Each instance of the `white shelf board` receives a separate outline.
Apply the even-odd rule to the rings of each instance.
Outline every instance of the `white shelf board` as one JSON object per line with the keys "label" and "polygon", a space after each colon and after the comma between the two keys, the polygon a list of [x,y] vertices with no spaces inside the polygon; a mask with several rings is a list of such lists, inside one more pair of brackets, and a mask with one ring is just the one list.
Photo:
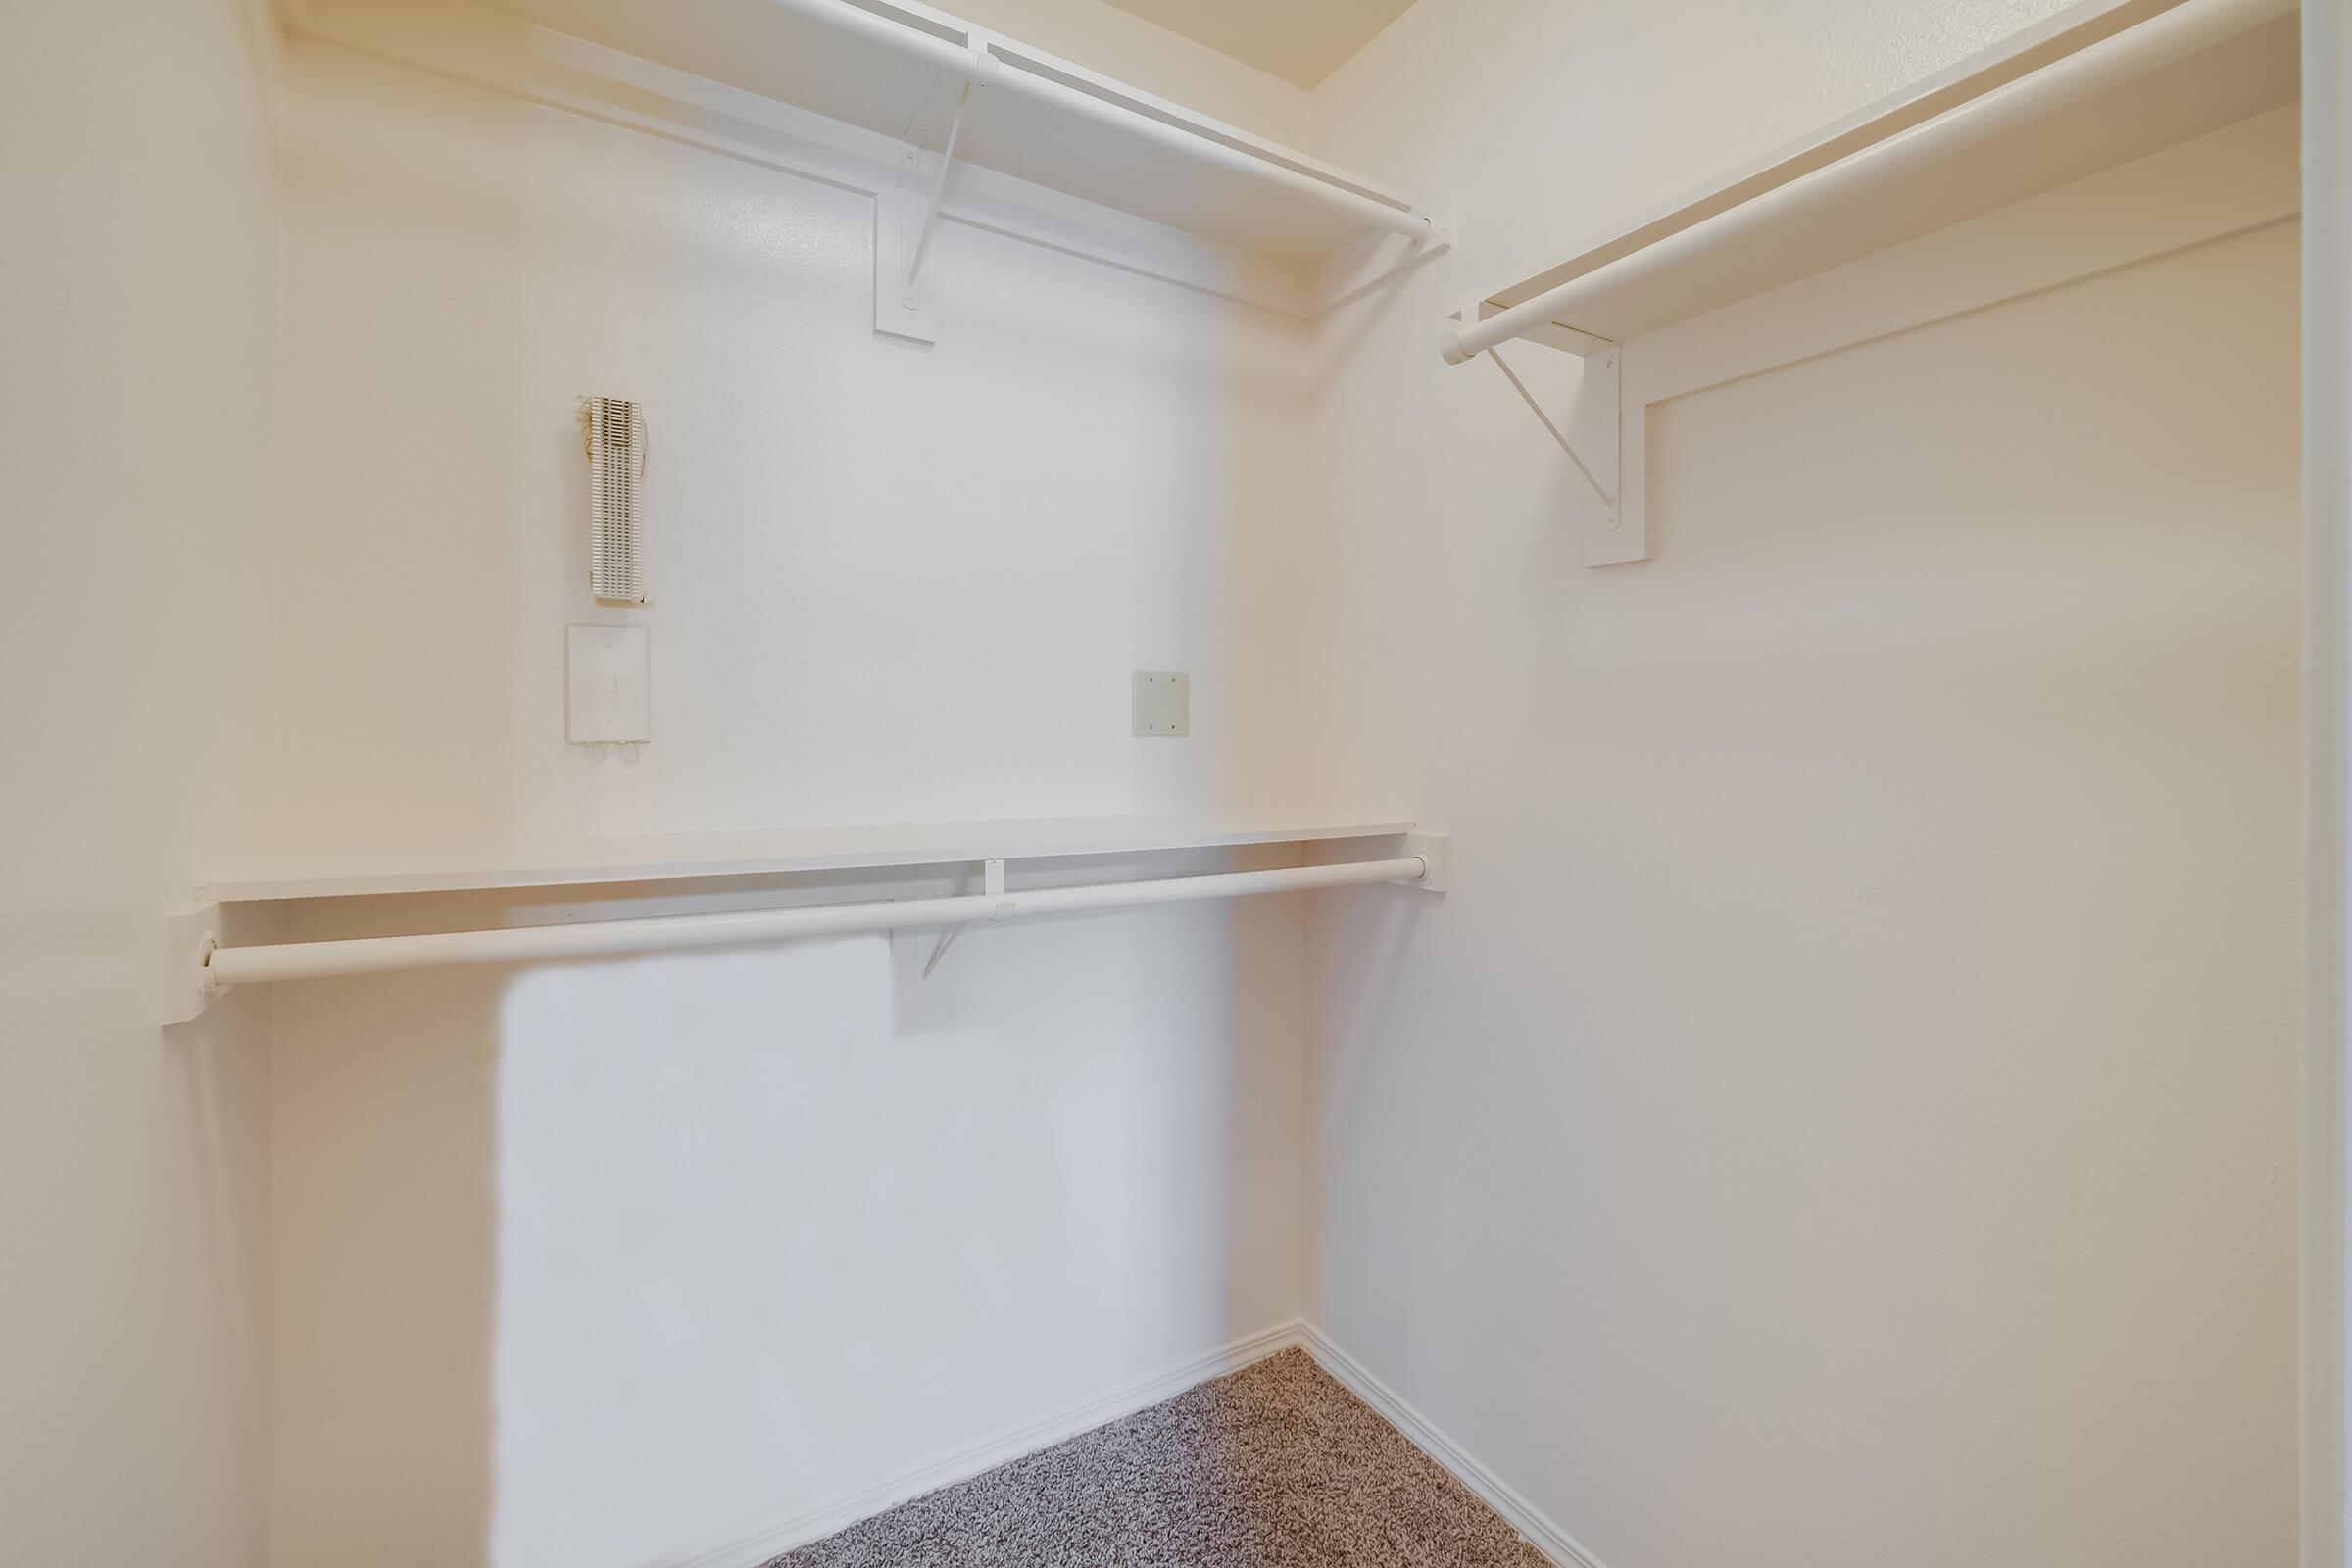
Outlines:
{"label": "white shelf board", "polygon": [[[871,29],[835,24],[804,5],[751,0],[471,0],[472,5],[871,131],[940,149],[953,83],[938,67],[878,40]],[[975,88],[956,147],[956,159],[1255,253],[1298,261],[1321,261],[1373,229],[1250,173],[1187,156],[1156,141],[1026,96],[982,85]],[[1414,210],[1410,199],[1356,175],[1000,35],[984,34],[1001,71],[1019,71],[1115,99],[1149,117],[1403,212]],[[839,0],[871,23],[958,48],[985,30],[910,0]]]}
{"label": "white shelf board", "polygon": [[2299,94],[2295,0],[2084,0],[1961,63],[1585,245],[1566,258],[1482,296],[1484,317],[1559,292],[1543,312],[1547,323],[1622,343],[2065,185],[2276,108]]}
{"label": "white shelf board", "polygon": [[1413,822],[1363,814],[1298,809],[1240,809],[1158,816],[1102,817],[579,836],[566,838],[359,842],[278,846],[199,885],[199,901],[220,903],[674,880],[1121,854],[1385,837],[1411,831]]}

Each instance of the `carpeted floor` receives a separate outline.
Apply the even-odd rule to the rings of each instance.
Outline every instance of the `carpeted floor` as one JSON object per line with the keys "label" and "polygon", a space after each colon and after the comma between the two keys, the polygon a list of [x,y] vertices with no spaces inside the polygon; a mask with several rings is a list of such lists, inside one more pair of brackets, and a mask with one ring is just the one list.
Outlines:
{"label": "carpeted floor", "polygon": [[1544,1560],[1482,1502],[1296,1348],[1027,1457],[889,1510],[834,1536],[774,1559],[766,1568],[1544,1568]]}

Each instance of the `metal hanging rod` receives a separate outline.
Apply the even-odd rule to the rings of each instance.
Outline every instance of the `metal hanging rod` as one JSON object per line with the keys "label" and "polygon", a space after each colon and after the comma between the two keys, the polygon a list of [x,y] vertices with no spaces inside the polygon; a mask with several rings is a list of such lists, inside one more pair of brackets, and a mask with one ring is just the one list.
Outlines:
{"label": "metal hanging rod", "polygon": [[1101,123],[1254,177],[1347,213],[1358,220],[1418,241],[1430,239],[1434,228],[1430,217],[1372,195],[1215,129],[1167,118],[1155,106],[1056,67],[1056,63],[984,32],[881,3],[860,3],[857,0],[769,0],[779,8],[845,30],[925,62],[970,85],[1006,90],[1090,118]]}
{"label": "metal hanging rod", "polygon": [[1427,854],[1371,861],[1023,890],[1004,890],[939,898],[469,931],[215,948],[203,958],[203,985],[212,992],[233,986],[459,964],[543,960],[750,944],[788,938],[992,922],[1032,916],[1386,882],[1443,890],[1432,850]]}
{"label": "metal hanging rod", "polygon": [[[1714,190],[1602,242],[1568,263],[1576,274],[1489,317],[1475,311],[1441,330],[1441,355],[1447,364],[1460,365],[1494,347],[1556,324],[1586,334],[1603,348],[1788,279],[1770,269],[1798,243],[1824,249],[1824,267],[1913,235],[1880,230],[1951,176],[1954,160],[1978,157],[1961,193],[2015,176],[1990,165],[2033,172],[2042,152],[2018,141],[2054,117],[2295,11],[2294,0],[2133,0],[2095,11],[2071,29],[1898,99]],[[2133,145],[2129,122],[2098,126],[2099,137]],[[2156,96],[2174,114],[2191,83]],[[1677,302],[1679,310],[1628,306],[1645,296]],[[1645,324],[1634,331],[1613,324],[1629,314]]]}

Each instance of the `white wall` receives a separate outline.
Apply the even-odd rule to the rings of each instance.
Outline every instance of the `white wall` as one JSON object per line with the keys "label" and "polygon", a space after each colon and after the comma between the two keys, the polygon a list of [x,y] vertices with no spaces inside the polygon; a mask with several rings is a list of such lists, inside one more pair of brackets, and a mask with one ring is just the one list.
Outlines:
{"label": "white wall", "polygon": [[[265,758],[242,829],[250,839],[654,829],[1120,811],[1292,801],[1307,742],[1298,734],[1305,331],[1298,322],[956,225],[928,265],[943,329],[935,348],[873,335],[867,197],[549,111],[328,45],[299,45],[290,58],[281,495],[262,527]],[[274,1112],[274,1550],[278,1563],[645,1564],[745,1536],[1293,1316],[1300,1309],[1300,910],[1276,900],[1248,908],[1094,917],[967,935],[932,982],[915,979],[928,942],[855,941],[746,955],[279,987]],[[572,407],[590,391],[640,398],[649,416],[650,609],[599,610],[586,599],[584,468]],[[637,761],[564,743],[564,625],[622,618],[653,627],[655,741]],[[1177,744],[1129,737],[1128,675],[1141,666],[1193,672],[1194,737]],[[307,925],[511,916],[490,900],[429,910],[338,907]]]}
{"label": "white wall", "polygon": [[[1556,460],[1496,376],[1436,363],[1439,304],[2031,19],[2036,7],[1422,4],[1315,96],[1312,145],[1393,183],[1462,195],[1464,250],[1310,332],[1293,322],[963,227],[941,236],[937,348],[871,336],[866,199],[318,45],[292,51],[281,299],[266,130],[276,40],[237,12],[51,8],[9,82],[6,389],[24,520],[7,724],[24,748],[0,922],[8,1403],[0,1555],[43,1561],[653,1563],[757,1532],[1302,1310],[1609,1562],[2283,1563],[2290,1552],[2294,630],[2291,233],[2259,233],[1667,406],[1651,433],[1658,560],[1597,575],[1576,565]],[[1318,796],[1407,806],[1453,829],[1464,893],[1441,907],[1358,899],[1109,916],[972,934],[928,984],[920,940],[282,988],[159,1037],[145,1002],[148,916],[230,840],[690,827],[1262,803]],[[637,395],[652,417],[653,608],[619,613],[584,602],[575,397]],[[590,618],[654,626],[657,742],[634,763],[562,744],[561,628]],[[1103,19],[989,22],[1298,142],[1298,102]],[[309,911],[297,932],[616,912],[587,890],[552,906],[493,898]],[[1146,746],[1125,735],[1128,670],[1194,671],[1195,738]],[[285,404],[266,505],[253,506],[273,370]]]}
{"label": "white wall", "polygon": [[1498,374],[1438,362],[1437,318],[1450,301],[1990,39],[2034,8],[1869,4],[1616,6],[1425,0],[1318,92],[1324,154],[1408,188],[1459,192],[1466,243],[1404,290],[1331,318],[1318,334],[1317,449],[1332,595],[1322,653],[1329,775],[1397,793],[1453,832],[1455,893],[1412,916],[1334,897],[1312,917],[1315,1319],[1609,1568],[1696,1563],[2287,1564],[2294,1556],[2293,1210],[2298,746],[2294,230],[2280,225],[1666,404],[1651,415],[1652,562],[1592,572],[1580,565],[1572,476]]}
{"label": "white wall", "polygon": [[4,623],[0,724],[13,748],[0,829],[0,1556],[9,1563],[166,1562],[244,1568],[263,1557],[268,1000],[244,998],[192,1026],[156,1028],[156,915],[190,889],[209,793],[226,761],[211,706],[215,681],[229,664],[226,556],[257,493],[268,398],[274,213],[266,121],[276,41],[265,18],[228,0],[161,7],[94,2],[13,14],[0,68],[0,421],[10,445],[5,532],[13,580]]}

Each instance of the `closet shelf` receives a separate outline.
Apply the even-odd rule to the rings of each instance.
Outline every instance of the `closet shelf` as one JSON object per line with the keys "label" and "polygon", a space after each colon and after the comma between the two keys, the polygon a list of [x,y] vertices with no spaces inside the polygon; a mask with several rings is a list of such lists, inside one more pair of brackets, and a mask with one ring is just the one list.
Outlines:
{"label": "closet shelf", "polygon": [[206,881],[196,891],[205,904],[715,878],[1396,837],[1413,830],[1413,822],[1357,813],[1279,809],[1244,809],[1158,816],[1098,817],[513,839],[368,842],[284,846]]}
{"label": "closet shelf", "polygon": [[657,6],[602,0],[474,0],[475,5],[571,37],[939,153],[954,133],[954,159],[1253,252],[1298,261],[1318,261],[1372,233],[1392,232],[1426,248],[1443,237],[1430,214],[1394,190],[910,0],[673,0]]}
{"label": "closet shelf", "polygon": [[2292,101],[2300,89],[2296,0],[2089,0],[1745,168],[1472,302],[1443,329],[1442,355],[1455,365],[1522,336],[1592,354],[2120,166]]}

